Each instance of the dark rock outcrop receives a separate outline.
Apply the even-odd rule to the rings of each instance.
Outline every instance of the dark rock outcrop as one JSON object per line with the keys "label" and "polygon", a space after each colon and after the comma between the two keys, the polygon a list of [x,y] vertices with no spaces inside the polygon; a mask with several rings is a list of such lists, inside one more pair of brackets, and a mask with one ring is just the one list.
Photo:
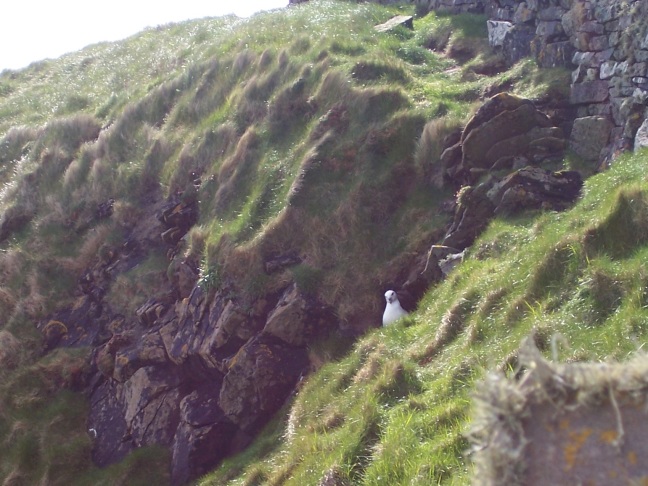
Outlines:
{"label": "dark rock outcrop", "polygon": [[489,171],[518,168],[527,164],[540,164],[546,161],[561,158],[567,144],[562,129],[552,125],[551,118],[536,108],[532,101],[501,92],[485,102],[478,110],[466,126],[459,141],[441,154],[441,163],[445,170],[444,179],[457,187],[473,184],[480,176]]}
{"label": "dark rock outcrop", "polygon": [[[154,444],[165,446],[171,450],[171,476],[174,484],[184,484],[211,469],[227,455],[244,447],[283,404],[301,378],[310,368],[307,347],[313,340],[337,326],[335,314],[312,295],[302,293],[294,283],[270,295],[260,295],[246,304],[239,303],[234,285],[222,281],[217,288],[203,286],[198,280],[198,270],[190,260],[177,256],[178,244],[197,219],[197,206],[190,197],[175,195],[165,202],[152,200],[145,217],[129,228],[125,244],[103,248],[96,262],[84,272],[78,287],[79,297],[75,305],[55,312],[38,325],[44,338],[46,352],[60,346],[91,346],[90,371],[84,385],[90,401],[88,427],[93,430],[93,461],[102,467],[119,461],[136,448]],[[112,284],[121,274],[132,269],[154,252],[163,255],[166,248],[170,261],[169,280],[161,283],[160,289],[128,316],[116,313],[107,299]],[[280,272],[301,261],[300,255],[294,253],[269,258],[265,267],[269,272]],[[110,218],[112,205],[106,205],[102,213]],[[170,231],[176,232],[170,240],[166,235]]]}

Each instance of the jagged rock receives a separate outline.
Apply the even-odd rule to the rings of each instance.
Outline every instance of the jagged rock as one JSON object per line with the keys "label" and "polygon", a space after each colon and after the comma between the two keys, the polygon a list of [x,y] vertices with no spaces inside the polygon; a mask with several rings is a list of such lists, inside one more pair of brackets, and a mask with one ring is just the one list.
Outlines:
{"label": "jagged rock", "polygon": [[535,11],[529,8],[527,2],[522,2],[518,4],[513,17],[513,22],[516,24],[520,24],[529,22],[534,19],[536,14]]}
{"label": "jagged rock", "polygon": [[175,259],[169,266],[170,279],[172,286],[177,293],[180,299],[183,299],[189,297],[198,280],[199,274],[198,267],[189,260],[178,262]]}
{"label": "jagged rock", "polygon": [[612,128],[612,124],[606,117],[594,116],[577,118],[574,122],[570,140],[570,148],[579,156],[589,161],[598,161],[601,156],[601,151],[608,143]]}
{"label": "jagged rock", "polygon": [[100,337],[107,321],[106,316],[102,315],[101,306],[91,297],[86,295],[79,298],[73,307],[57,311],[48,318],[37,325],[44,338],[44,349],[47,351],[59,346],[86,346],[95,343]]}
{"label": "jagged rock", "polygon": [[563,210],[572,204],[579,195],[582,184],[580,173],[573,171],[552,172],[538,167],[528,167],[518,170],[498,182],[490,180],[475,187],[469,186],[462,188],[457,197],[457,205],[453,222],[442,241],[442,245],[460,252],[472,244],[475,239],[486,227],[491,218],[497,214],[511,214],[522,210],[531,209]]}
{"label": "jagged rock", "polygon": [[537,158],[541,160],[547,156],[553,154],[562,154],[566,145],[562,130],[556,127],[547,127],[545,128],[535,127],[523,134],[511,137],[494,144],[486,153],[484,158],[491,167],[495,166],[503,158],[510,159],[521,156],[527,155],[529,159],[533,159]]}
{"label": "jagged rock", "polygon": [[114,362],[112,376],[117,381],[124,382],[134,375],[136,371],[143,367],[153,365],[162,365],[168,363],[169,359],[165,349],[163,339],[159,332],[155,331],[144,334],[133,342],[132,346],[114,347]]}
{"label": "jagged rock", "polygon": [[128,453],[134,449],[129,433],[126,421],[124,417],[123,385],[111,380],[103,380],[98,386],[93,389],[89,399],[91,405],[88,418],[88,428],[96,430],[96,435],[93,440],[92,459],[98,467],[104,467],[124,459]]}
{"label": "jagged rock", "polygon": [[[550,119],[536,108],[531,101],[513,96],[502,92],[484,103],[465,127],[461,142],[462,160],[461,165],[447,170],[449,178],[468,170],[500,168],[506,165],[503,161],[522,156],[535,162],[541,161],[545,158],[561,154],[566,145],[561,128],[552,127]],[[456,164],[457,149],[453,147],[452,151],[446,150],[442,156],[442,162]]]}
{"label": "jagged rock", "polygon": [[180,194],[170,198],[170,200],[163,208],[157,218],[167,229],[160,234],[163,242],[170,246],[175,246],[196,222],[198,218],[198,206],[195,199],[189,195]]}
{"label": "jagged rock", "polygon": [[165,310],[165,306],[156,299],[154,298],[149,299],[141,306],[136,310],[136,314],[138,318],[140,323],[145,327],[151,327],[161,316]]}
{"label": "jagged rock", "polygon": [[252,308],[244,311],[236,302],[230,300],[224,292],[207,293],[197,285],[188,298],[178,305],[176,309],[178,320],[165,325],[159,330],[163,343],[170,360],[179,366],[189,360],[199,360],[206,373],[217,372],[222,369],[224,360],[231,358],[243,344],[263,328],[268,303],[261,298]]}
{"label": "jagged rock", "polygon": [[259,319],[252,316],[244,311],[234,301],[227,301],[219,312],[220,305],[211,306],[209,322],[213,323],[209,332],[202,341],[198,349],[198,354],[209,367],[222,369],[221,362],[236,353],[244,343],[263,327]]}
{"label": "jagged rock", "polygon": [[465,173],[466,172],[461,164],[462,158],[462,146],[461,142],[457,142],[457,143],[445,149],[440,156],[440,166],[442,167],[442,171],[441,175],[433,175],[432,180],[433,184],[440,189],[446,182],[452,184],[454,180],[461,186],[468,177]]}
{"label": "jagged rock", "polygon": [[184,484],[204,474],[214,467],[230,450],[230,446],[236,432],[236,427],[225,415],[218,405],[218,398],[222,380],[202,383],[198,388],[183,398],[180,404],[180,421],[172,444],[171,477],[173,484]]}
{"label": "jagged rock", "polygon": [[302,294],[294,283],[284,293],[275,307],[268,316],[263,332],[277,337],[286,343],[295,346],[301,346],[307,343],[317,331],[322,331],[331,325],[333,313],[317,302],[315,298]]}
{"label": "jagged rock", "polygon": [[219,398],[219,404],[226,416],[240,427],[244,432],[254,433],[280,408],[308,365],[308,357],[305,349],[292,346],[269,334],[262,334],[256,336],[246,343],[229,363],[229,369],[222,386]]}
{"label": "jagged rock", "polygon": [[563,210],[572,205],[579,195],[583,182],[579,173],[575,171],[569,171],[553,172],[536,167],[528,167],[519,170],[508,176],[488,190],[487,195],[495,207],[494,214],[510,214],[528,209],[541,209],[558,211]]}
{"label": "jagged rock", "polygon": [[192,226],[197,218],[197,204],[193,201],[187,202],[183,200],[179,200],[179,201],[172,199],[161,212],[159,219],[167,228],[177,227],[182,228],[188,228]]}
{"label": "jagged rock", "polygon": [[176,367],[145,367],[139,369],[130,379],[123,384],[123,401],[125,405],[124,417],[127,424],[131,439],[137,447],[156,444],[170,445],[177,428],[179,403],[181,398],[179,389],[182,379]]}
{"label": "jagged rock", "polygon": [[442,241],[442,245],[456,249],[459,252],[470,246],[479,234],[483,231],[494,214],[495,208],[493,204],[487,195],[488,187],[485,183],[476,187],[466,186],[460,191],[457,197],[457,205],[453,221],[446,235]]}

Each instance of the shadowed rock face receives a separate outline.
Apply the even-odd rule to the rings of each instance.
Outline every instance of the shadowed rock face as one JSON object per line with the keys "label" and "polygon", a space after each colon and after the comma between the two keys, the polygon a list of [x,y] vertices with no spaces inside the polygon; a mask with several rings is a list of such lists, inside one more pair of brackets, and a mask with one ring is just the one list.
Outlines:
{"label": "shadowed rock face", "polygon": [[[168,281],[129,317],[114,313],[105,299],[114,279],[144,261],[152,251],[174,258],[176,245],[197,219],[196,204],[178,194],[167,201],[153,200],[147,214],[132,230],[126,244],[109,249],[80,279],[78,291],[81,295],[73,306],[59,310],[39,324],[46,352],[60,346],[92,346],[90,375],[85,385],[90,404],[88,428],[97,431],[91,456],[97,465],[104,466],[117,462],[137,448],[155,444],[169,447],[171,454],[171,475],[173,484],[184,484],[213,468],[227,455],[244,447],[284,403],[310,365],[306,348],[320,334],[336,327],[335,314],[311,295],[303,295],[294,283],[271,295],[259,295],[251,305],[242,306],[227,284],[218,290],[200,287],[194,266],[188,261],[172,265]],[[299,260],[294,258],[279,262],[283,266],[296,264]]]}
{"label": "shadowed rock face", "polygon": [[461,189],[457,195],[453,220],[440,244],[452,251],[460,252],[471,245],[495,215],[508,215],[529,209],[563,210],[573,204],[580,193],[582,178],[578,171],[554,171],[546,169],[562,158],[566,143],[562,129],[552,125],[551,119],[534,106],[533,102],[502,92],[488,100],[480,107],[464,129],[459,141],[445,150],[440,158],[444,169],[443,180]]}
{"label": "shadowed rock face", "polygon": [[553,125],[550,118],[534,106],[531,101],[505,93],[500,93],[485,102],[478,110],[465,127],[459,141],[445,150],[441,156],[441,164],[443,168],[443,179],[456,187],[473,184],[480,176],[489,171],[497,171],[521,168],[525,165],[538,165],[560,159],[567,144],[562,129]]}

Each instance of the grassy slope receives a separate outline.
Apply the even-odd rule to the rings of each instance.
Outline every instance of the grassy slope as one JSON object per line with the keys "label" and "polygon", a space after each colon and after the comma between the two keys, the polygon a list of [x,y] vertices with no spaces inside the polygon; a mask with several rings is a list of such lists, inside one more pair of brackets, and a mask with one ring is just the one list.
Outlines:
{"label": "grassy slope", "polygon": [[[6,320],[1,326],[22,341],[13,369],[2,369],[0,376],[0,478],[55,484],[114,484],[117,477],[135,484],[143,463],[165,480],[164,456],[153,449],[102,472],[88,466],[90,448],[78,395],[55,390],[71,385],[83,366],[84,352],[60,352],[41,360],[32,324],[68,298],[81,271],[139,215],[141,196],[159,183],[165,193],[192,188],[192,172],[200,174],[200,222],[191,232],[183,253],[201,262],[203,283],[217,286],[223,274],[236,278],[245,297],[284,283],[259,279],[253,271],[264,255],[299,244],[310,258],[288,275],[306,290],[317,290],[351,326],[359,319],[353,302],[370,301],[378,315],[383,302],[375,291],[404,260],[389,260],[390,255],[422,252],[437,228],[436,206],[443,193],[431,197],[426,177],[444,131],[466,119],[483,90],[512,80],[518,93],[537,97],[560,72],[537,72],[530,61],[494,78],[477,74],[494,61],[484,48],[484,18],[468,16],[441,18],[431,15],[417,22],[414,34],[402,28],[390,34],[376,34],[371,27],[400,11],[395,8],[313,1],[308,5],[239,22],[234,19],[203,20],[149,31],[121,43],[101,45],[0,77],[0,133],[6,134],[0,147],[3,213],[27,217],[28,222],[4,244],[0,266],[4,282],[0,302]],[[617,217],[606,223],[611,203],[598,207],[598,190],[615,200],[608,185],[622,176],[605,175],[590,183],[590,209],[581,205],[582,223],[564,215],[496,222],[459,272],[428,296],[405,326],[376,331],[360,342],[349,356],[312,376],[290,410],[286,432],[279,421],[245,454],[224,465],[206,484],[222,484],[228,477],[244,484],[316,484],[326,471],[350,478],[354,483],[393,484],[467,481],[464,431],[472,383],[485,369],[513,367],[516,344],[537,323],[545,340],[557,329],[570,343],[574,357],[624,356],[635,345],[620,337],[632,332],[641,339],[642,321],[639,271],[619,266],[633,250],[609,236],[641,199],[631,190]],[[145,299],[151,289],[140,282],[154,281],[168,263],[154,254],[143,266],[119,279],[107,298],[111,306],[132,313],[126,303]],[[70,238],[69,226],[79,227],[108,196],[116,199],[115,218]],[[446,53],[469,52],[472,59],[460,70],[453,60],[426,49],[451,35]],[[325,114],[340,104],[348,108],[339,132],[326,136]],[[402,200],[390,186],[393,174],[407,174],[411,185]],[[611,321],[623,311],[632,316],[624,326]],[[373,282],[357,280],[378,266]],[[348,238],[349,225],[361,229]],[[297,210],[284,210],[288,198]],[[390,196],[377,202],[375,193]]]}
{"label": "grassy slope", "polygon": [[467,455],[471,394],[475,384],[487,371],[514,372],[516,365],[516,352],[522,339],[535,331],[537,345],[549,356],[564,361],[626,360],[645,344],[648,333],[648,297],[645,292],[648,276],[648,185],[644,177],[648,153],[618,160],[609,171],[587,180],[584,196],[575,208],[561,214],[530,215],[512,220],[497,219],[472,248],[467,259],[448,280],[429,292],[416,313],[397,326],[372,332],[356,344],[351,354],[338,362],[329,364],[311,377],[284,415],[283,424],[273,424],[250,452],[230,460],[217,471],[203,479],[201,484],[284,484],[289,485],[316,484],[328,474],[349,481],[335,484],[467,484],[471,474]]}

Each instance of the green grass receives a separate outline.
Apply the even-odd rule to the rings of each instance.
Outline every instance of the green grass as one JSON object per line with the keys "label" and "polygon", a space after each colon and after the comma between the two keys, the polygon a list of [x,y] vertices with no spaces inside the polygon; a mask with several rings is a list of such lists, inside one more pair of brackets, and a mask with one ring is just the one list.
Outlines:
{"label": "green grass", "polygon": [[[638,224],[644,211],[643,198],[648,192],[643,173],[648,160],[647,156],[625,156],[606,173],[595,176],[586,183],[583,199],[571,211],[495,221],[476,243],[468,258],[448,280],[427,294],[417,312],[400,325],[375,331],[360,341],[347,357],[325,366],[308,381],[292,405],[284,439],[262,457],[243,456],[232,459],[199,484],[256,484],[251,476],[265,478],[257,484],[316,484],[330,470],[354,484],[468,484],[471,473],[467,439],[472,389],[487,369],[508,372],[515,367],[515,354],[522,339],[534,330],[537,343],[547,354],[563,361],[602,360],[626,360],[647,342],[648,324],[645,287],[648,276],[645,259],[648,248],[641,231],[630,231],[629,225],[618,225],[620,211],[635,217],[621,220]],[[238,471],[236,480],[227,473]]]}

